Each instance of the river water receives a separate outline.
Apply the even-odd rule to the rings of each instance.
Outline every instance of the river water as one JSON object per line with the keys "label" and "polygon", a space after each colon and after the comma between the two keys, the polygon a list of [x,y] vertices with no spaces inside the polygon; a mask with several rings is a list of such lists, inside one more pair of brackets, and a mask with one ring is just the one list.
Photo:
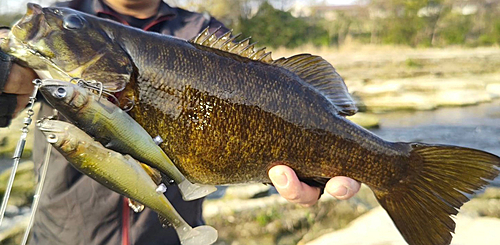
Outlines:
{"label": "river water", "polygon": [[[386,140],[408,142],[420,142],[442,144],[449,144],[480,149],[500,156],[500,99],[489,103],[484,103],[479,105],[464,107],[453,107],[441,108],[431,111],[416,111],[392,112],[378,115],[380,118],[380,128],[371,130],[374,133]],[[500,178],[497,178],[493,184],[500,187]]]}

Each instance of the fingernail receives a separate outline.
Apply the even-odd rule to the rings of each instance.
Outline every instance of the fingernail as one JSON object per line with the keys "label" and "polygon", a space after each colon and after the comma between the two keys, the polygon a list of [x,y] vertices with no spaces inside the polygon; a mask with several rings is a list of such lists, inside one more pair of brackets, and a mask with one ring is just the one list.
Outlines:
{"label": "fingernail", "polygon": [[340,197],[338,198],[345,197],[349,192],[349,188],[343,185],[339,185],[341,186],[336,187],[331,194],[335,196],[336,197]]}
{"label": "fingernail", "polygon": [[273,182],[277,187],[281,187],[282,188],[287,187],[288,183],[288,179],[285,173],[283,172],[280,173],[275,175],[273,175]]}

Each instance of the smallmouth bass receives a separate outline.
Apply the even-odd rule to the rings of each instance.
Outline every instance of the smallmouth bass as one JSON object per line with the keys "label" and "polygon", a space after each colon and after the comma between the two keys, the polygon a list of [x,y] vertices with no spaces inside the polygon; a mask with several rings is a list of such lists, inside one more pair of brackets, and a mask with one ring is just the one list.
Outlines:
{"label": "smallmouth bass", "polygon": [[[184,175],[192,182],[206,184],[225,184],[255,182],[271,183],[266,172],[274,165],[285,164],[293,168],[301,180],[314,186],[323,186],[329,178],[339,175],[347,176],[367,184],[390,216],[406,241],[412,245],[438,245],[450,243],[456,225],[451,217],[468,199],[463,193],[472,193],[486,185],[499,174],[500,158],[487,152],[462,147],[385,141],[344,118],[355,113],[356,108],[341,77],[330,64],[318,56],[303,54],[274,60],[262,50],[256,50],[246,41],[233,43],[229,33],[218,38],[206,32],[189,42],[170,37],[145,32],[68,9],[46,8],[31,4],[25,17],[14,26],[8,39],[1,48],[42,72],[69,81],[68,77],[102,82],[107,92],[116,92],[121,101],[134,100],[135,104],[129,114],[151,135],[159,135],[166,141],[160,146]],[[25,56],[18,50],[27,50],[37,56]]]}
{"label": "smallmouth bass", "polygon": [[190,183],[175,166],[170,159],[143,128],[126,113],[104,98],[99,100],[99,96],[75,84],[57,80],[44,79],[41,84],[40,91],[49,103],[56,109],[77,126],[106,146],[108,148],[122,153],[131,155],[132,157],[157,169],[174,180],[178,185],[184,200],[188,201],[197,199],[205,196],[215,191],[216,187]]}
{"label": "smallmouth bass", "polygon": [[139,162],[127,155],[123,155],[103,147],[100,143],[95,141],[84,132],[75,126],[66,122],[50,120],[46,120],[40,123],[39,128],[47,137],[47,141],[53,145],[76,169],[112,190],[136,201],[150,208],[159,214],[161,222],[166,225],[170,225],[174,227],[183,245],[202,245],[214,243],[217,239],[217,232],[213,227],[207,226],[200,226],[193,228],[187,223],[183,219],[177,212],[164,195],[156,192],[156,184],[142,166]]}

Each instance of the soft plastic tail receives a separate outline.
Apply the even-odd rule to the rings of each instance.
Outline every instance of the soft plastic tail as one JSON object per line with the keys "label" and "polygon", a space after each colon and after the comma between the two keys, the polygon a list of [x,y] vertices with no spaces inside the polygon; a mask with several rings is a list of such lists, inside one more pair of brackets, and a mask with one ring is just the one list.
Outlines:
{"label": "soft plastic tail", "polygon": [[473,149],[452,146],[430,145],[411,143],[410,162],[410,174],[396,184],[386,189],[372,188],[379,202],[386,210],[408,244],[413,245],[441,245],[450,244],[455,227],[455,223],[450,216],[457,214],[460,207],[469,200],[463,193],[471,194],[485,186],[499,174],[500,158],[489,153]]}
{"label": "soft plastic tail", "polygon": [[206,196],[211,193],[217,190],[216,186],[194,184],[189,181],[186,179],[179,183],[178,186],[182,194],[184,200],[187,201],[195,200]]}
{"label": "soft plastic tail", "polygon": [[213,244],[217,240],[218,236],[217,230],[210,226],[199,226],[192,229],[189,225],[181,227],[175,228],[178,234],[182,245],[208,245]]}

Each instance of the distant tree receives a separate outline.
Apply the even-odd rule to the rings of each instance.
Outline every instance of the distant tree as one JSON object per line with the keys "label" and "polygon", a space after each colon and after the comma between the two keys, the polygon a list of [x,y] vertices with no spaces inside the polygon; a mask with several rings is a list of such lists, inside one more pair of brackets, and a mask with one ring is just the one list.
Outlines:
{"label": "distant tree", "polygon": [[224,23],[227,26],[236,26],[241,16],[247,16],[251,14],[251,4],[259,4],[265,0],[185,0],[181,1],[177,0],[175,4],[177,5],[181,4],[182,7],[195,11],[200,12],[204,12],[208,13]]}
{"label": "distant tree", "polygon": [[305,18],[297,18],[292,16],[290,12],[275,9],[272,5],[267,2],[260,5],[258,12],[253,16],[249,18],[242,16],[236,29],[244,33],[248,33],[256,38],[255,40],[259,41],[259,45],[270,46],[274,47],[283,46],[290,48],[294,48],[307,43],[311,43],[315,45],[329,45],[329,37],[327,31],[322,28],[321,27],[308,22]]}
{"label": "distant tree", "polygon": [[[168,0],[175,2],[183,3],[183,7],[198,11],[205,11],[218,18],[225,24],[246,35],[252,35],[254,39],[259,41],[259,45],[295,47],[308,43],[312,43],[316,45],[343,45],[347,36],[356,42],[364,43],[409,45],[414,47],[419,46],[470,45],[472,46],[500,44],[500,0],[358,0],[359,8],[333,8],[325,10],[317,7],[312,9],[310,16],[297,18],[291,15],[289,9],[295,1],[273,0]],[[325,5],[324,0],[311,0],[307,4]],[[330,18],[325,18],[325,13],[329,14]],[[260,6],[256,12],[256,6]]]}

